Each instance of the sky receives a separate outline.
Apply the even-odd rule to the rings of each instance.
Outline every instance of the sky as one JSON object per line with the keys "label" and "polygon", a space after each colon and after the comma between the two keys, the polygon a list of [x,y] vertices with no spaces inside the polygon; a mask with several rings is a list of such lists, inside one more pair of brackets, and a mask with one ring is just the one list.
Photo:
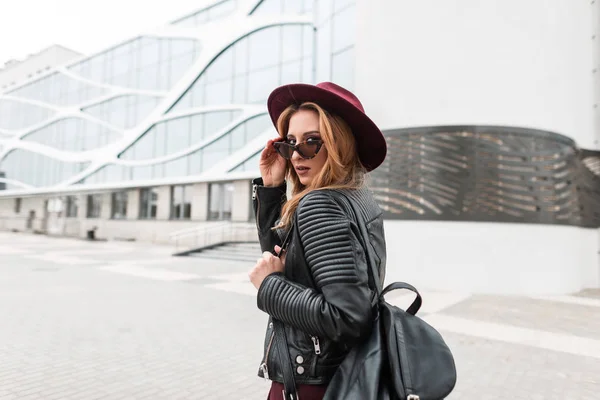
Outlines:
{"label": "sky", "polygon": [[161,25],[204,7],[215,0],[157,0],[153,1],[129,0],[0,0],[0,68],[10,59],[22,59],[28,55],[39,51],[53,44],[59,44],[84,54],[89,54],[103,49],[127,38]]}

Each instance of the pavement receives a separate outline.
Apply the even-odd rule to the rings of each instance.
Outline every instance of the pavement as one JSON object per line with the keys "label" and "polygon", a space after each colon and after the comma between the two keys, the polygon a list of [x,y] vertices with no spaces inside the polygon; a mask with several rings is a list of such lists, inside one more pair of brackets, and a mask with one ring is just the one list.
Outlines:
{"label": "pavement", "polygon": [[[255,307],[256,291],[246,278],[251,263],[171,256],[170,247],[127,242],[89,242],[73,239],[0,232],[0,399],[111,399],[266,399],[269,384],[256,376],[262,353],[263,337],[267,316]],[[448,399],[600,400],[600,291],[590,290],[565,296],[537,298],[475,295],[467,293],[425,291],[421,316],[440,331],[454,353],[458,372],[457,386]],[[389,296],[388,301],[403,306],[409,304],[411,297],[402,293]]]}

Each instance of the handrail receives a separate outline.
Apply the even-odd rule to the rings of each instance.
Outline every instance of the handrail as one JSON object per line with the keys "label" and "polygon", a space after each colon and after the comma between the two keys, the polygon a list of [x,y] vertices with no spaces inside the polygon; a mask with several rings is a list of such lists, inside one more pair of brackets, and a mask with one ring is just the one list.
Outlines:
{"label": "handrail", "polygon": [[175,232],[170,233],[168,236],[170,240],[178,238],[185,237],[191,234],[195,234],[200,231],[204,232],[206,231],[215,230],[231,224],[228,220],[227,222],[217,223],[206,223],[205,225],[197,226],[190,228],[183,229]]}
{"label": "handrail", "polygon": [[228,222],[217,224],[206,224],[190,229],[186,229],[169,235],[170,241],[174,241],[176,254],[182,254],[197,249],[204,248],[227,242],[245,242],[258,241],[255,223],[245,222],[236,222],[226,221]]}

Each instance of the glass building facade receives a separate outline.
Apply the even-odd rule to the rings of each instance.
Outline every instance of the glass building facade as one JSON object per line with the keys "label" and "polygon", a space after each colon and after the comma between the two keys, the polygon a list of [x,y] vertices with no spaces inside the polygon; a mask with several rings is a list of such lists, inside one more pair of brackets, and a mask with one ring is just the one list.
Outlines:
{"label": "glass building facade", "polygon": [[[275,132],[266,112],[266,98],[274,87],[287,83],[333,81],[349,88],[353,87],[353,74],[355,5],[353,0],[223,0],[167,24],[158,34],[130,38],[104,51],[52,69],[40,77],[0,94],[0,190],[28,190],[34,188],[112,183],[195,176],[201,180],[204,174],[258,171],[258,158],[264,142],[253,140]],[[238,32],[233,39],[223,43],[211,33],[219,30]],[[152,195],[149,191],[144,198],[144,219],[152,215]],[[249,28],[245,31],[238,29],[239,18],[247,18]],[[172,212],[178,218],[187,214],[183,206]],[[125,200],[115,197],[115,203],[122,204]],[[177,196],[183,199],[188,195],[178,192]],[[219,216],[228,213],[219,209]]]}

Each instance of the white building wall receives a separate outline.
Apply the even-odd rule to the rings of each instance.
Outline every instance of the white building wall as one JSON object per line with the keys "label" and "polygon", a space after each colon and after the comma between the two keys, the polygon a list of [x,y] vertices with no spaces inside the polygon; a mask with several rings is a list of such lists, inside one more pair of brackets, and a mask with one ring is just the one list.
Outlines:
{"label": "white building wall", "polygon": [[574,227],[550,226],[546,225],[526,226],[519,224],[466,222],[400,221],[386,221],[385,225],[388,256],[386,282],[405,281],[413,284],[420,289],[434,289],[486,293],[539,295],[575,292],[587,287],[596,287],[600,284],[599,269],[590,267],[597,264],[597,254],[589,250],[598,245],[594,230],[586,230]]}
{"label": "white building wall", "polygon": [[555,0],[434,0],[424,1],[396,0],[358,0],[356,56],[356,90],[368,111],[382,128],[460,124],[511,125],[549,130],[571,137],[583,148],[594,148],[593,110],[594,100],[593,48],[598,43],[593,41],[592,5],[591,1]]}
{"label": "white building wall", "polygon": [[[600,19],[591,17],[595,2],[566,0],[494,0],[490,1],[468,0],[358,0],[355,89],[368,114],[384,129],[442,125],[505,125],[548,130],[571,137],[583,148],[599,149],[595,117],[595,87],[594,59],[599,38],[593,39]],[[386,221],[389,257],[388,280],[406,280],[428,288],[507,293],[567,293],[589,286],[599,286],[600,263],[598,230],[561,226],[409,221]]]}

